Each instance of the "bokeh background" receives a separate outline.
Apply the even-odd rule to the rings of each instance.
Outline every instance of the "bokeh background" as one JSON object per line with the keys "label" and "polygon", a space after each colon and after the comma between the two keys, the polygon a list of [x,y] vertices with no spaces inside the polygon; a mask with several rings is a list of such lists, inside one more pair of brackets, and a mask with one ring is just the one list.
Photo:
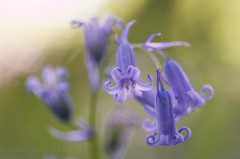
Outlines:
{"label": "bokeh background", "polygon": [[[176,47],[165,50],[169,56],[179,62],[189,76],[196,90],[200,90],[201,86],[207,83],[212,85],[215,91],[214,97],[198,110],[178,121],[177,126],[189,126],[192,131],[192,137],[184,143],[170,147],[148,147],[144,140],[146,133],[141,128],[137,128],[129,148],[126,158],[153,159],[204,159],[238,159],[240,155],[239,149],[240,145],[240,126],[239,122],[240,118],[240,73],[239,51],[240,33],[240,0],[214,0],[210,1],[206,0],[133,0],[129,1],[125,0],[120,1],[112,0],[72,0],[68,1],[64,0],[24,0],[20,1],[14,0],[0,0],[0,126],[0,159],[40,159],[53,156],[61,158],[73,157],[78,158],[87,158],[87,143],[68,143],[52,137],[47,131],[48,126],[52,126],[64,131],[72,130],[54,118],[44,104],[34,96],[26,96],[24,84],[28,75],[32,74],[39,75],[44,65],[65,66],[69,71],[70,93],[75,106],[74,118],[82,117],[88,119],[89,91],[87,75],[83,60],[84,54],[82,31],[78,29],[72,29],[69,23],[72,19],[79,19],[86,20],[93,16],[105,16],[109,14],[117,15],[127,22],[136,18],[137,23],[132,27],[129,36],[130,42],[143,42],[150,34],[160,32],[164,35],[155,39],[159,41],[186,41],[191,44],[191,48]],[[98,129],[103,137],[104,122],[106,114],[115,104],[110,96],[102,90],[98,104]],[[142,77],[146,79],[146,74],[150,73],[154,75],[155,69],[152,61],[141,51],[136,51],[137,63],[142,70]],[[126,104],[143,118],[147,116],[143,112],[142,108],[136,101],[128,100]],[[112,40],[108,52],[114,57],[116,46]],[[112,64],[116,63],[113,59]]]}

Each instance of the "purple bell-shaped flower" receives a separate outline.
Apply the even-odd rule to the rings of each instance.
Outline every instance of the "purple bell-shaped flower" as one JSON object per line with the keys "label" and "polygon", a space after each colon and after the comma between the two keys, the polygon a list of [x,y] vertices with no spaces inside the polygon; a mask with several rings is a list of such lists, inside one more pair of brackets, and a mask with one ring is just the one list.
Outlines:
{"label": "purple bell-shaped flower", "polygon": [[[177,100],[177,103],[174,107],[174,112],[176,116],[176,118],[178,118],[189,113],[190,113],[193,108],[196,108],[205,104],[206,99],[210,99],[213,96],[214,92],[213,88],[209,85],[205,85],[203,86],[200,94],[194,90],[188,78],[180,65],[174,60],[167,60],[164,65],[164,70],[167,78],[170,85],[173,90]],[[207,90],[209,93],[208,95],[206,92]]]}
{"label": "purple bell-shaped flower", "polygon": [[132,22],[128,23],[123,32],[122,31],[121,40],[117,39],[118,47],[116,55],[117,67],[116,67],[112,70],[111,75],[113,79],[116,83],[117,85],[113,87],[108,87],[111,83],[111,81],[106,81],[104,85],[104,86],[106,90],[109,94],[114,95],[113,98],[116,102],[125,102],[128,94],[132,96],[136,95],[136,94],[140,95],[143,93],[140,91],[148,91],[152,89],[152,78],[149,74],[148,77],[151,83],[144,83],[140,78],[140,72],[139,68],[136,67],[135,56],[132,46],[128,43],[127,38],[128,40],[128,32],[130,28],[134,23],[136,21],[130,21]]}
{"label": "purple bell-shaped flower", "polygon": [[[150,134],[146,136],[146,140],[147,144],[151,146],[162,145],[168,146],[173,145],[184,142],[184,140],[187,140],[191,135],[191,130],[188,128],[184,127],[178,130],[179,131],[176,130],[175,121],[173,110],[173,106],[170,94],[168,90],[164,88],[162,72],[158,68],[157,73],[157,92],[155,109],[156,115],[155,114],[155,119],[156,125],[155,123],[156,128],[155,132]],[[184,130],[187,131],[187,135],[185,137],[180,133]]]}

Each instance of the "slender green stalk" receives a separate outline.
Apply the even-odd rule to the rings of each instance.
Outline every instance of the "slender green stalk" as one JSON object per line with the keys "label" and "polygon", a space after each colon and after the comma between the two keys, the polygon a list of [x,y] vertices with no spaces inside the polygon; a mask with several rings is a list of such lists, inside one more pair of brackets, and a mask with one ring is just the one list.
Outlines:
{"label": "slender green stalk", "polygon": [[89,122],[92,127],[95,131],[95,135],[90,139],[89,144],[89,159],[99,159],[99,157],[98,142],[96,131],[96,117],[97,107],[98,91],[96,91],[91,93],[90,102],[89,118]]}

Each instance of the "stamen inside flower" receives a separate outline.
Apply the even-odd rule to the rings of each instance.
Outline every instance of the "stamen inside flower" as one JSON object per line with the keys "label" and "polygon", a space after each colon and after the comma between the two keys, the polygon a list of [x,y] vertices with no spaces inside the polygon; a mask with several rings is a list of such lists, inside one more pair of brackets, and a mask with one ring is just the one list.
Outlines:
{"label": "stamen inside flower", "polygon": [[132,88],[135,89],[136,85],[135,81],[132,79],[130,79],[132,83]]}

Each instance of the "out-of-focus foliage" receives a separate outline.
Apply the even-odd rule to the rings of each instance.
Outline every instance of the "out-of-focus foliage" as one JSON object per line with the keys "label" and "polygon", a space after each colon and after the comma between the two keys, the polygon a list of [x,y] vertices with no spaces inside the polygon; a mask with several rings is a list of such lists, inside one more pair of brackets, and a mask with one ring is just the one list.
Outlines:
{"label": "out-of-focus foliage", "polygon": [[[202,108],[181,120],[179,125],[185,125],[192,128],[192,136],[188,141],[173,147],[148,147],[144,140],[146,133],[139,128],[136,133],[130,146],[126,159],[135,158],[141,158],[196,159],[214,159],[212,158],[224,159],[228,158],[235,159],[239,158],[240,128],[239,124],[240,114],[240,99],[239,97],[240,87],[239,83],[240,79],[239,45],[240,37],[239,27],[240,29],[240,2],[237,0],[228,0],[230,1],[216,0],[210,1],[204,0],[200,1],[184,0],[180,1],[176,0],[162,1],[164,0],[152,0],[140,7],[137,11],[132,13],[129,8],[125,13],[124,6],[132,7],[125,3],[121,9],[116,9],[116,4],[110,3],[106,6],[102,12],[111,10],[121,17],[127,22],[133,19],[138,21],[129,32],[129,42],[142,42],[152,33],[162,32],[163,36],[158,38],[163,41],[174,41],[178,40],[190,42],[191,48],[176,47],[166,50],[169,56],[179,61],[192,82],[196,90],[200,90],[201,86],[207,82],[212,85],[215,91],[214,97]],[[24,85],[27,74],[22,73],[10,81],[0,86],[0,158],[9,159],[36,159],[54,155],[61,157],[68,156],[74,156],[78,158],[86,158],[87,154],[87,143],[70,143],[64,142],[50,136],[47,130],[48,126],[53,126],[62,130],[69,131],[69,128],[55,120],[43,103],[35,97],[26,96]],[[62,39],[59,46],[59,37],[65,37],[59,28],[59,33],[56,37],[54,42],[49,43],[48,47],[42,50],[37,69],[40,74],[40,68],[46,64],[50,64],[56,66],[62,65],[69,69],[70,94],[72,98],[75,108],[74,117],[82,116],[87,118],[88,113],[89,95],[87,76],[83,61],[83,49],[79,37],[81,32],[74,30],[70,31],[72,35],[75,34],[74,38],[70,38],[63,44]],[[102,90],[98,104],[98,129],[103,127],[106,113],[114,104],[110,96]],[[146,60],[147,56],[142,51],[136,51],[137,63],[142,70],[143,75],[148,73],[151,68],[151,75],[155,72],[153,64],[151,60]],[[138,110],[143,117],[145,117],[141,106],[136,101],[128,100],[128,105],[133,109]],[[108,53],[115,55],[116,45],[111,45]],[[0,69],[2,77],[8,74],[8,69]],[[101,140],[102,142],[104,131],[100,131]],[[132,5],[139,2],[135,1]]]}

